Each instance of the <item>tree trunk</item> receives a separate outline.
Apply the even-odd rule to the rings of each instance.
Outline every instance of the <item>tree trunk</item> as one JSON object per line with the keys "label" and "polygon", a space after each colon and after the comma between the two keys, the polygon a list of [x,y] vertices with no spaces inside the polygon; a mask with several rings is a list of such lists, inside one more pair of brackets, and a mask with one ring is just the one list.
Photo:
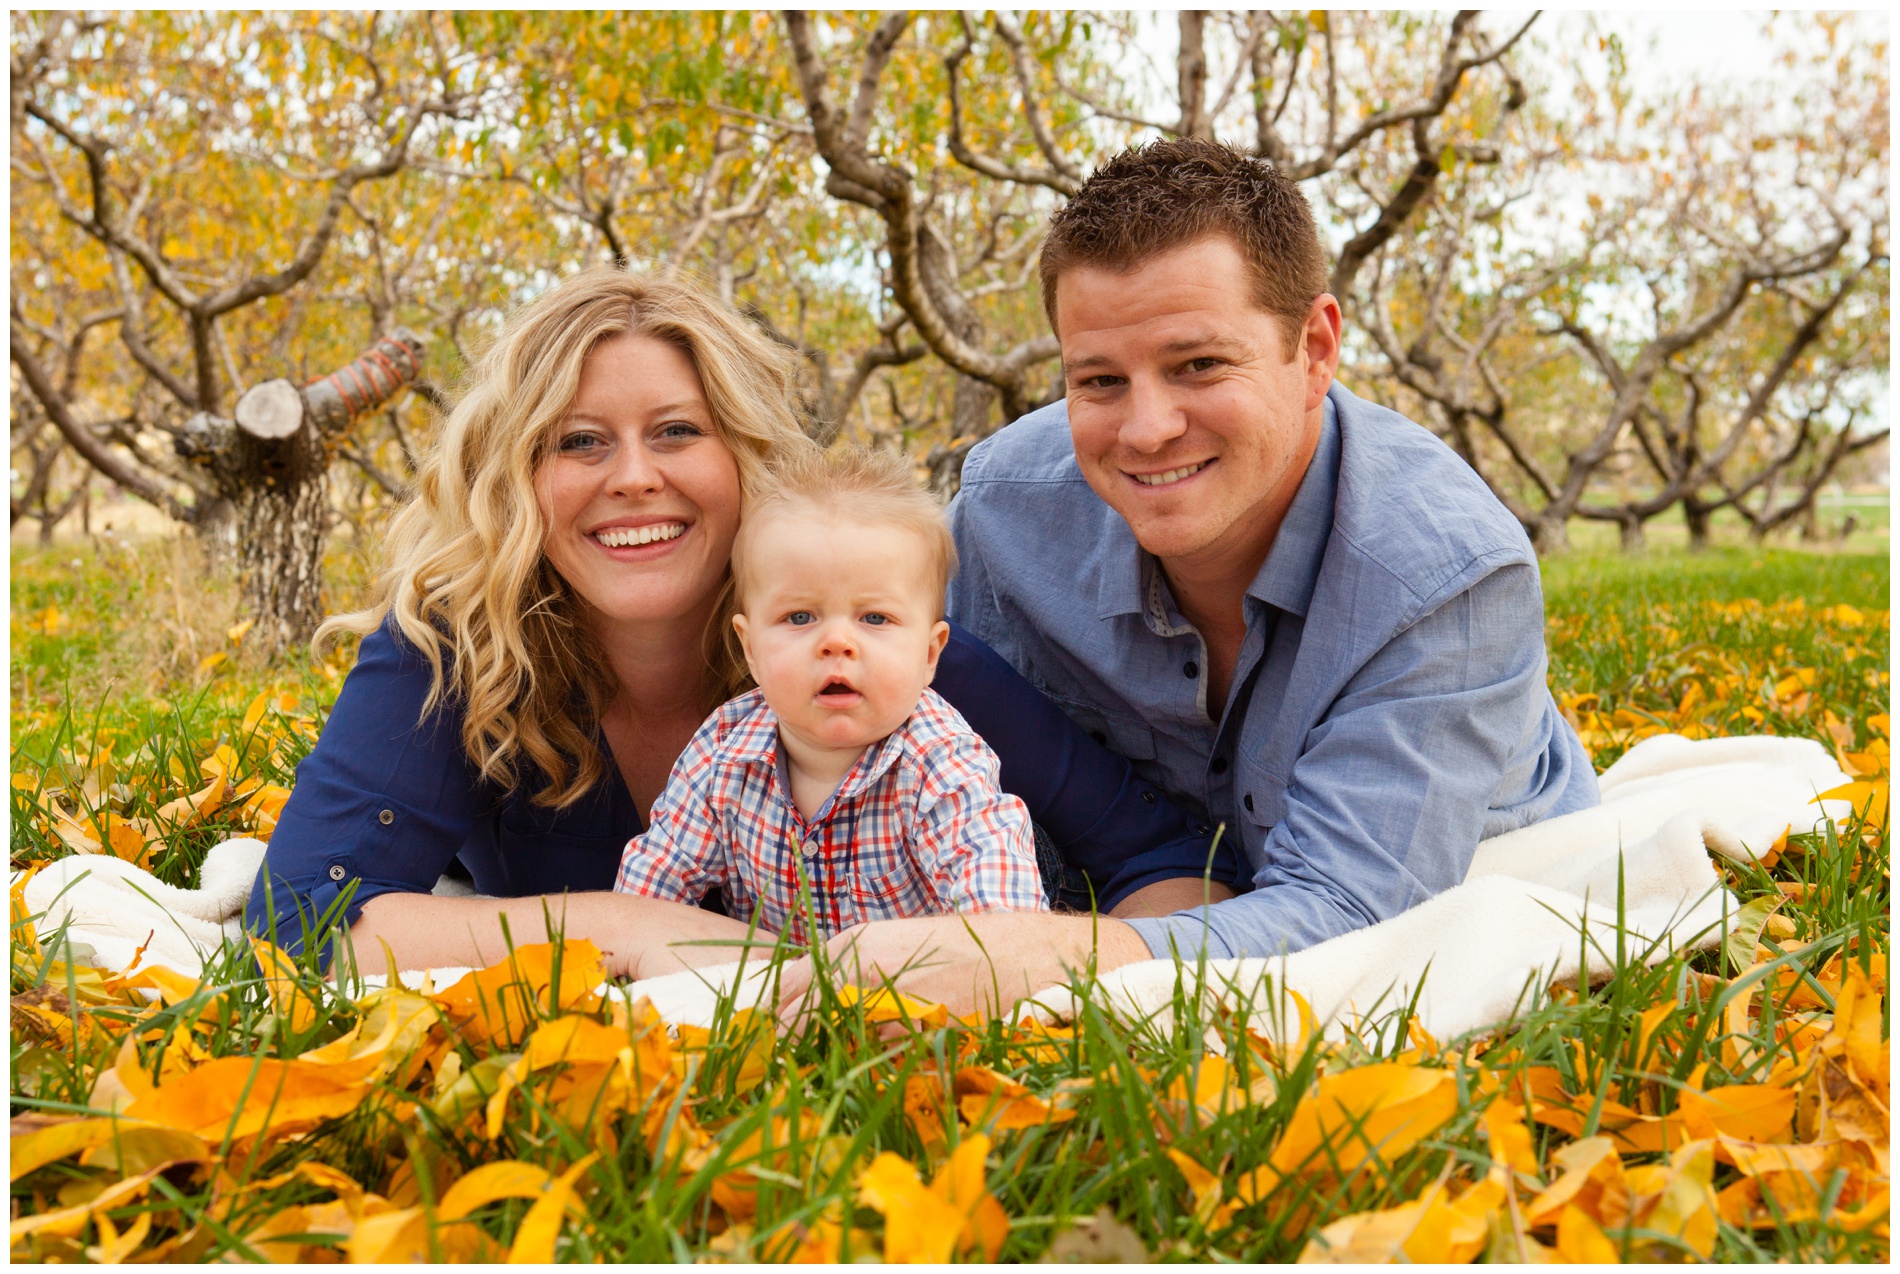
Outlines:
{"label": "tree trunk", "polygon": [[1822,537],[1819,521],[1818,505],[1811,492],[1800,515],[1800,537],[1803,542],[1811,543],[1818,542]]}
{"label": "tree trunk", "polygon": [[1640,553],[1645,547],[1645,524],[1643,519],[1629,515],[1619,521],[1620,547],[1626,553]]}
{"label": "tree trunk", "polygon": [[997,393],[989,384],[958,374],[955,382],[951,428],[952,439],[971,438],[981,440],[997,429],[996,419]]}
{"label": "tree trunk", "polygon": [[328,473],[331,444],[347,430],[353,418],[385,402],[418,375],[423,342],[411,333],[398,330],[338,372],[299,389],[280,379],[253,386],[236,405],[235,421],[199,412],[175,439],[179,455],[207,469],[230,512],[221,518],[213,508],[198,522],[214,548],[220,539],[235,549],[243,610],[256,619],[259,643],[276,650],[309,640],[323,617],[322,562],[331,517]]}
{"label": "tree trunk", "polygon": [[1709,547],[1712,509],[1693,498],[1686,498],[1681,502],[1688,535],[1688,546],[1691,552],[1703,552]]}
{"label": "tree trunk", "polygon": [[257,618],[261,642],[276,649],[307,641],[323,618],[322,561],[330,521],[328,469],[324,445],[316,430],[305,427],[286,439],[270,440],[243,437],[232,468],[247,477],[234,494],[236,544],[243,611]]}
{"label": "tree trunk", "polygon": [[1527,529],[1534,549],[1540,558],[1560,554],[1568,550],[1567,519],[1542,517]]}

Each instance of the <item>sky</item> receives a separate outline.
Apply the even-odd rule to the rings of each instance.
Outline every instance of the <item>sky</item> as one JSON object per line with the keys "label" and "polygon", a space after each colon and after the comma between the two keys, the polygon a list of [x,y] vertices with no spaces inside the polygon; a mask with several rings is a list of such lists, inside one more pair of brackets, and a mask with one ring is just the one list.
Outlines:
{"label": "sky", "polygon": [[1678,81],[1729,79],[1743,82],[1765,77],[1769,70],[1768,46],[1762,35],[1763,11],[1672,11],[1632,11],[1588,14],[1580,12],[1554,15],[1553,24],[1564,28],[1593,18],[1599,26],[1623,33],[1635,67],[1651,65],[1663,76]]}

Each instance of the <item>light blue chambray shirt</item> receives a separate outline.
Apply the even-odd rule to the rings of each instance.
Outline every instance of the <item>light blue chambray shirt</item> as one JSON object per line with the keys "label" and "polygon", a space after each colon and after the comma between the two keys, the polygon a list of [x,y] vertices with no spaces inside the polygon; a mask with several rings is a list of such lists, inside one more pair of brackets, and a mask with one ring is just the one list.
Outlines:
{"label": "light blue chambray shirt", "polygon": [[1520,526],[1464,462],[1425,429],[1334,384],[1311,467],[1243,604],[1248,628],[1226,704],[1209,713],[1205,644],[1174,604],[1164,572],[1080,475],[1062,402],[1025,416],[971,450],[949,515],[962,563],[948,595],[950,616],[982,637],[1081,724],[1128,757],[1144,777],[1240,844],[1251,890],[1214,906],[1131,923],[1156,955],[1261,956],[1300,949],[1397,914],[1462,881],[1479,840],[1599,801],[1594,769],[1547,691],[1543,606],[1537,560]]}

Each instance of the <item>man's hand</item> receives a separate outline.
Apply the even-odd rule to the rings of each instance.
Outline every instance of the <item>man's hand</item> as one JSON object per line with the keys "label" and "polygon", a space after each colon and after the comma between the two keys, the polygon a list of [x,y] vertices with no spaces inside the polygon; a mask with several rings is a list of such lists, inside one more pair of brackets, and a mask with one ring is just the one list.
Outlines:
{"label": "man's hand", "polygon": [[[1005,1015],[1019,1001],[1067,979],[1094,959],[1098,973],[1152,957],[1146,945],[1132,929],[1114,919],[1026,912],[995,912],[969,916],[935,916],[878,921],[848,929],[827,943],[828,954],[842,982],[874,988],[888,981],[908,995],[947,1006],[955,1014]],[[810,958],[786,965],[781,980],[781,1010],[794,1013],[810,989],[814,973]]]}
{"label": "man's hand", "polygon": [[1108,914],[1118,918],[1158,917],[1234,898],[1236,892],[1220,882],[1182,877],[1163,881],[1141,888],[1120,901]]}

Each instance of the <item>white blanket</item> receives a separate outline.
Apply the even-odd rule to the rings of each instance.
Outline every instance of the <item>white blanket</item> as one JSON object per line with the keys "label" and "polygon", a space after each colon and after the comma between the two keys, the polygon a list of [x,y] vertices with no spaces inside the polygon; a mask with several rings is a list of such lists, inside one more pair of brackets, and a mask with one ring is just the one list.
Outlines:
{"label": "white blanket", "polygon": [[[1249,1000],[1257,1030],[1294,1033],[1301,1023],[1284,991],[1298,992],[1322,1025],[1338,1033],[1416,1000],[1419,1025],[1441,1040],[1504,1021],[1529,1001],[1532,988],[1612,965],[1618,951],[1618,875],[1621,867],[1623,949],[1631,959],[1660,960],[1672,951],[1715,945],[1737,904],[1711,863],[1710,852],[1742,862],[1766,852],[1786,831],[1809,833],[1828,817],[1848,817],[1847,801],[1814,802],[1817,794],[1849,781],[1826,750],[1813,740],[1754,737],[1693,741],[1667,734],[1640,742],[1601,777],[1602,805],[1481,842],[1464,883],[1395,918],[1282,958],[1195,961],[1153,960],[1104,974],[1094,989],[1099,1002],[1125,1019],[1165,1022],[1179,986],[1230,1006]],[[648,995],[667,1020],[707,1025],[739,966],[725,965],[647,980],[628,989]],[[1040,1017],[1071,1020],[1079,1007],[1074,990],[1058,985],[1035,997]],[[733,997],[739,1007],[755,1002],[770,980],[757,969]]]}
{"label": "white blanket", "polygon": [[[1102,977],[1097,993],[1124,1017],[1160,1019],[1170,1010],[1177,984],[1232,1007],[1246,1000],[1264,1032],[1295,1033],[1301,1024],[1283,992],[1298,992],[1322,1026],[1337,1034],[1415,1001],[1419,1026],[1441,1040],[1506,1021],[1550,981],[1577,979],[1613,966],[1619,950],[1646,963],[1719,942],[1738,902],[1722,885],[1709,853],[1744,862],[1765,853],[1785,832],[1810,833],[1828,816],[1847,818],[1848,802],[1815,803],[1816,794],[1849,781],[1823,747],[1810,740],[1755,737],[1697,741],[1669,734],[1642,741],[1603,774],[1601,805],[1481,842],[1464,883],[1390,920],[1281,958],[1208,960],[1204,967],[1157,960],[1123,967]],[[1047,1017],[1067,1020],[1078,1009],[1071,991],[1061,988],[1037,998]]]}
{"label": "white blanket", "polygon": [[[1609,967],[1617,950],[1618,874],[1622,875],[1623,945],[1633,958],[1661,959],[1670,951],[1715,944],[1737,902],[1723,887],[1708,854],[1744,861],[1767,850],[1788,828],[1799,834],[1850,812],[1844,800],[1815,804],[1816,794],[1849,781],[1823,747],[1809,740],[1756,737],[1693,741],[1667,734],[1641,742],[1601,776],[1602,805],[1488,840],[1479,846],[1465,883],[1391,920],[1284,957],[1196,962],[1148,961],[1112,971],[1096,984],[1102,1003],[1125,1017],[1154,1018],[1170,1010],[1177,986],[1232,1005],[1245,998],[1265,1017],[1285,1015],[1287,989],[1299,993],[1322,1022],[1338,1030],[1416,999],[1420,1024],[1441,1040],[1507,1019],[1535,985]],[[236,936],[264,846],[252,839],[216,845],[206,860],[199,890],[178,890],[109,855],[76,856],[47,865],[24,893],[42,936],[66,922],[72,940],[89,945],[101,967],[124,969],[142,945],[144,962],[195,974],[226,936]],[[721,992],[732,992],[739,965],[724,965],[634,983],[626,992],[647,995],[667,1021],[709,1026]],[[1066,1020],[1078,1009],[1073,990],[1059,985],[1036,997],[1043,1016]],[[740,1007],[757,1002],[771,981],[756,962],[734,995]]]}
{"label": "white blanket", "polygon": [[[75,855],[46,864],[28,883],[22,894],[41,941],[51,940],[61,929],[91,965],[118,972],[157,965],[196,977],[227,938],[244,941],[243,915],[266,850],[264,841],[236,837],[212,846],[200,870],[200,888],[184,889],[165,884],[146,871],[109,853]],[[470,894],[465,883],[444,877],[433,892],[445,895]]]}

